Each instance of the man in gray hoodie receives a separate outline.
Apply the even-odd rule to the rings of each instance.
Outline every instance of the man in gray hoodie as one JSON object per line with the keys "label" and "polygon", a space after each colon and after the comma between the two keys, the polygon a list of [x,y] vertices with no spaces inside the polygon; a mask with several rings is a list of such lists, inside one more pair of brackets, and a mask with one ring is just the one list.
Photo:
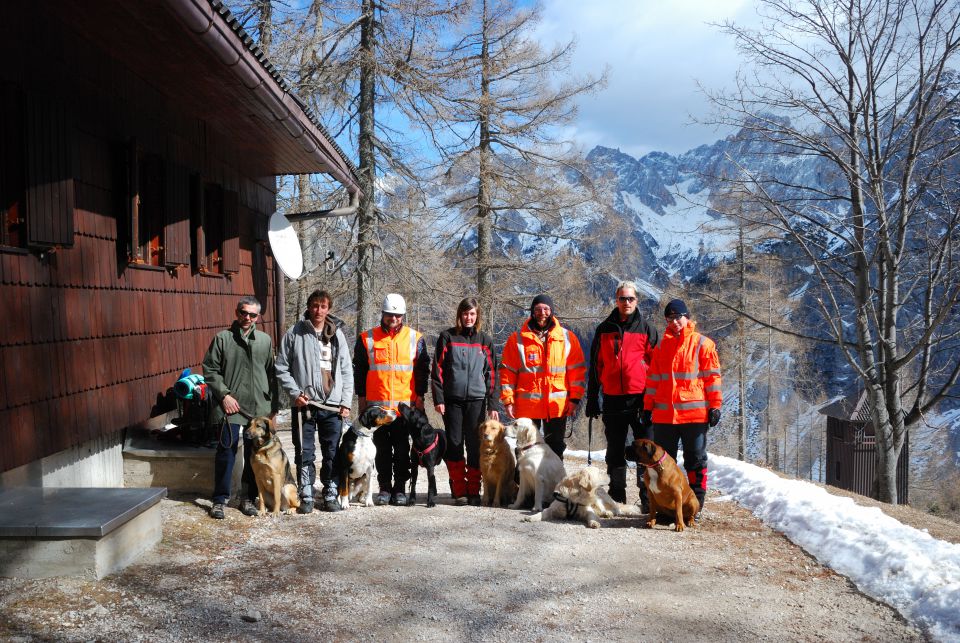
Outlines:
{"label": "man in gray hoodie", "polygon": [[313,488],[316,477],[315,457],[316,441],[320,444],[322,458],[320,476],[323,487],[323,510],[340,511],[335,460],[341,434],[343,419],[349,416],[354,389],[352,362],[340,322],[331,316],[332,298],[326,291],[317,290],[309,295],[304,318],[287,331],[281,342],[276,361],[277,380],[291,398],[292,433],[301,501],[298,513],[311,513],[314,507]]}

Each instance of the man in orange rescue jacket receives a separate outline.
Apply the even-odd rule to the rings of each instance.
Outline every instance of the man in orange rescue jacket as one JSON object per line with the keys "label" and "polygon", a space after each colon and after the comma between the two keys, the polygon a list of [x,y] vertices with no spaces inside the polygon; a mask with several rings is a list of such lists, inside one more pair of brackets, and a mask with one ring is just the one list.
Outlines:
{"label": "man in orange rescue jacket", "polygon": [[719,422],[722,399],[720,365],[715,343],[710,339],[696,332],[687,307],[682,300],[674,299],[665,306],[666,329],[662,339],[653,351],[651,365],[646,380],[644,421],[653,425],[654,441],[675,459],[681,441],[684,449],[684,466],[691,486],[702,509],[707,489],[707,469],[706,432]]}
{"label": "man in orange rescue jacket", "polygon": [[[405,301],[401,295],[392,293],[384,299],[380,325],[359,335],[354,350],[354,379],[360,414],[371,404],[396,410],[402,401],[422,410],[430,376],[430,359],[422,334],[403,324],[406,311]],[[410,477],[410,451],[409,434],[402,422],[394,422],[376,429],[373,436],[376,452],[375,462],[380,490],[376,498],[376,503],[406,506],[405,484]]]}
{"label": "man in orange rescue jacket", "polygon": [[500,372],[501,400],[508,414],[515,418],[530,418],[543,429],[545,441],[561,459],[565,448],[565,435],[567,418],[573,415],[585,393],[586,383],[586,365],[582,349],[576,334],[562,327],[555,315],[553,301],[548,295],[542,294],[534,298],[530,310],[531,314],[519,330],[511,334],[503,349]]}

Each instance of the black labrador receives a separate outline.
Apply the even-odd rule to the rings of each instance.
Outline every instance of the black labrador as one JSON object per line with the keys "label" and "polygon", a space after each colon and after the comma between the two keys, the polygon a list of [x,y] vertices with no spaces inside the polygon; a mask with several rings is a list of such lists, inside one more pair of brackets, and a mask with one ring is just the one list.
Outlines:
{"label": "black labrador", "polygon": [[441,462],[446,450],[446,436],[444,430],[431,427],[425,412],[402,402],[399,406],[399,414],[412,439],[411,450],[411,463],[410,490],[407,502],[408,507],[414,505],[416,500],[416,490],[418,471],[421,466],[427,470],[428,484],[427,507],[435,507],[437,491],[435,473],[435,468]]}

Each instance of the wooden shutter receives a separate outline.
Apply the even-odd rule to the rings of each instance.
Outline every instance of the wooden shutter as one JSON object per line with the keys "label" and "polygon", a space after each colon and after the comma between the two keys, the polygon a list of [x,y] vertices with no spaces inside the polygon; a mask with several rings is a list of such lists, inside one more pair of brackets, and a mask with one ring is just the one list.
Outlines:
{"label": "wooden shutter", "polygon": [[26,165],[26,212],[28,245],[37,247],[72,246],[74,234],[74,185],[71,163],[73,130],[66,106],[61,102],[38,94],[26,93],[24,110]]}
{"label": "wooden shutter", "polygon": [[190,233],[191,213],[191,195],[190,176],[186,169],[169,159],[166,163],[166,197],[164,201],[164,242],[165,252],[164,257],[167,265],[190,265],[191,247]]}
{"label": "wooden shutter", "polygon": [[224,218],[223,227],[224,233],[222,251],[223,265],[223,273],[236,273],[240,271],[239,258],[240,253],[239,234],[239,215],[238,192],[226,189],[223,194],[223,214]]}

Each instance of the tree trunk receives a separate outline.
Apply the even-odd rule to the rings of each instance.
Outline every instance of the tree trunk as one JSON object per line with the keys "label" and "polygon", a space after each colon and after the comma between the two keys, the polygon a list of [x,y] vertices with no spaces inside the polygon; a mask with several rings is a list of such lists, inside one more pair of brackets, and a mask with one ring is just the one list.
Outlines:
{"label": "tree trunk", "polygon": [[361,26],[360,50],[359,123],[358,141],[359,153],[359,180],[362,193],[358,214],[357,265],[357,307],[356,330],[358,335],[374,323],[374,295],[373,272],[376,235],[376,196],[375,189],[376,167],[374,142],[375,136],[375,123],[374,110],[376,77],[375,60],[375,25],[373,0],[361,0],[363,19]]}
{"label": "tree trunk", "polygon": [[[739,390],[738,411],[738,459],[744,462],[745,458],[747,432],[746,403],[746,346],[745,323],[743,315],[738,315],[737,320],[738,346],[738,386]],[[746,288],[745,267],[745,254],[743,229],[742,225],[739,229],[738,255],[739,265],[739,304],[740,310],[745,310],[745,292]]]}
{"label": "tree trunk", "polygon": [[492,331],[493,293],[490,254],[491,250],[492,228],[490,205],[490,177],[489,159],[491,142],[490,137],[490,115],[489,108],[490,86],[489,47],[488,36],[488,8],[486,0],[483,1],[483,18],[481,52],[481,79],[480,88],[481,92],[480,111],[478,115],[480,138],[478,151],[479,157],[477,208],[477,288],[483,317],[490,322]]}

